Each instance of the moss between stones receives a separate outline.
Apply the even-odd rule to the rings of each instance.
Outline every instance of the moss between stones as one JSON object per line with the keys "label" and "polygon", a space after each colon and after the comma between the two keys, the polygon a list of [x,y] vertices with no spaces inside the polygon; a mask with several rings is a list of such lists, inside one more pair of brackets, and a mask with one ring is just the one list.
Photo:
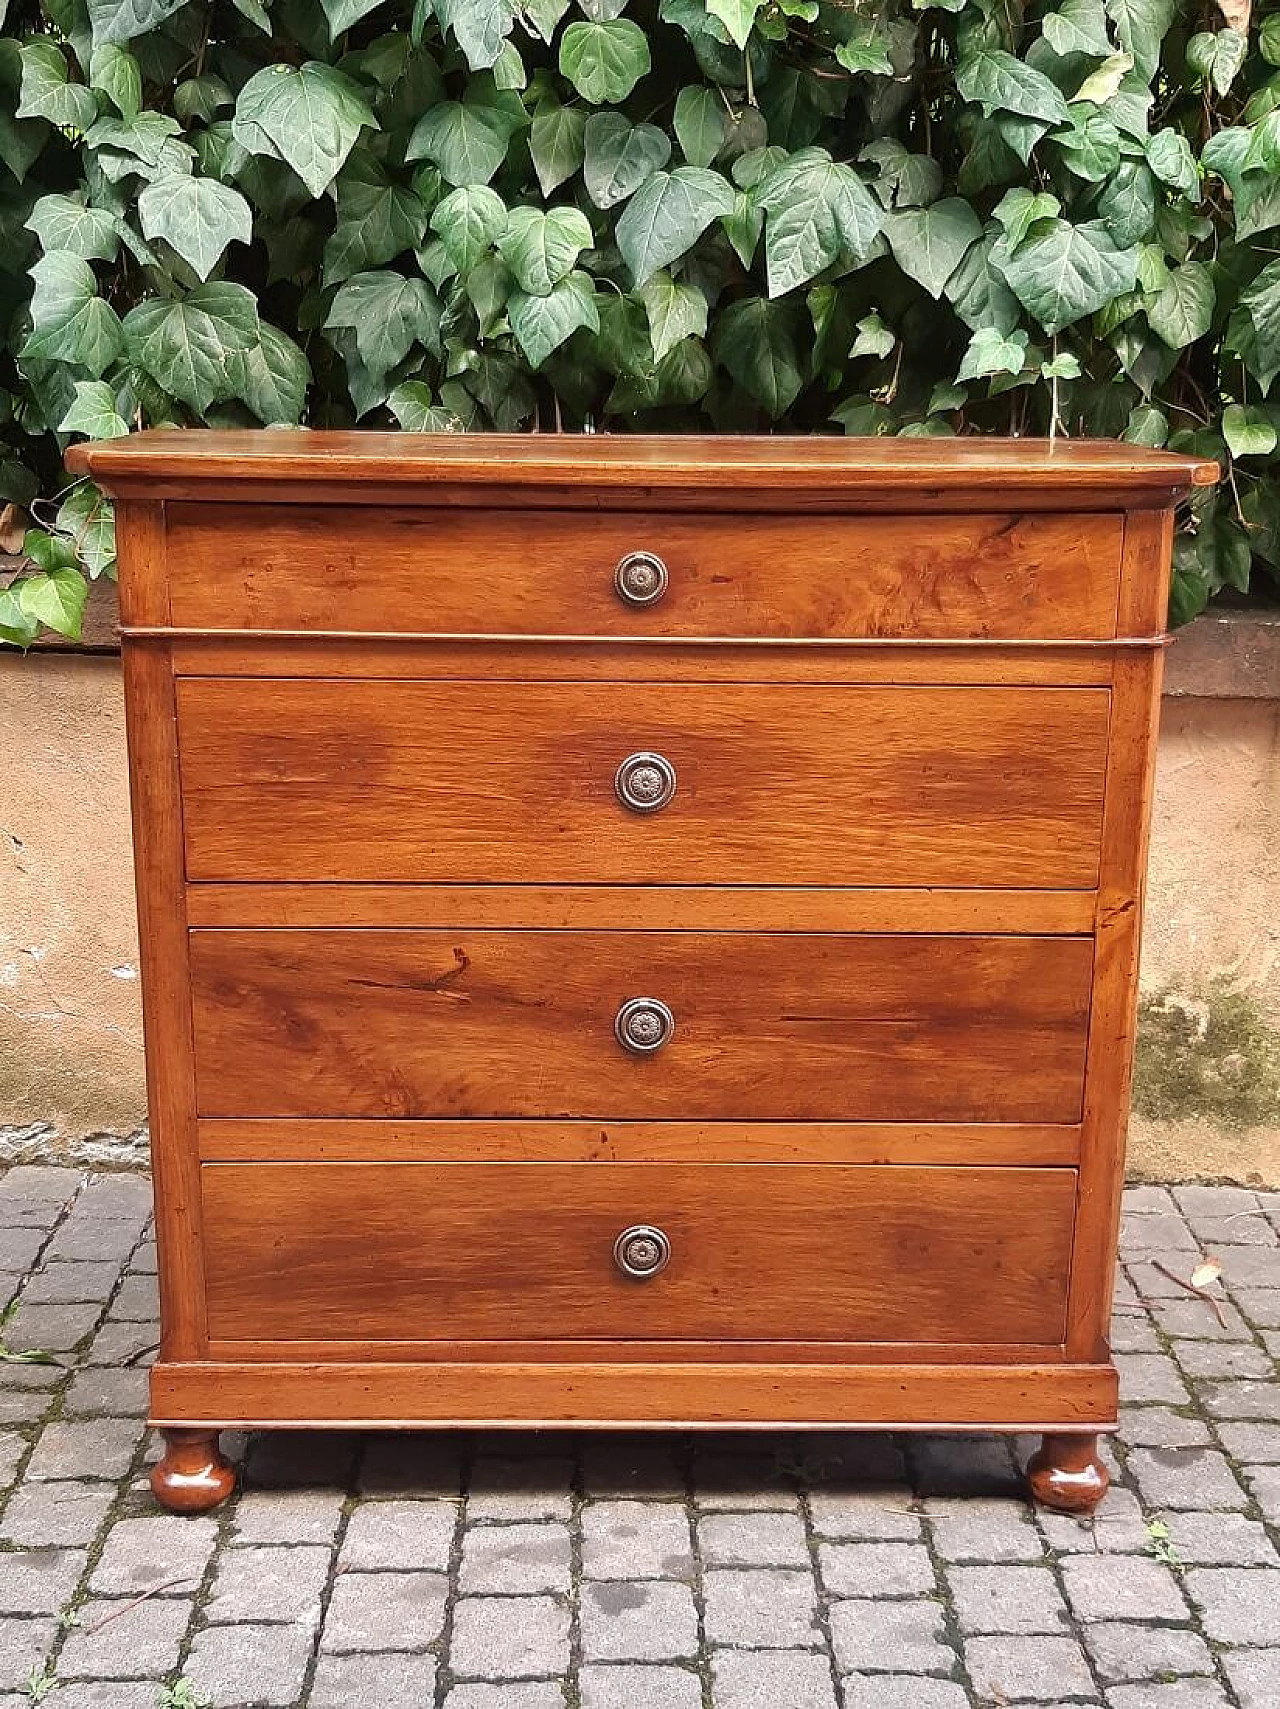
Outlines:
{"label": "moss between stones", "polygon": [[1247,994],[1216,984],[1202,997],[1167,990],[1140,1000],[1133,1096],[1136,1111],[1152,1119],[1203,1117],[1229,1128],[1275,1125],[1280,1121],[1280,1029]]}

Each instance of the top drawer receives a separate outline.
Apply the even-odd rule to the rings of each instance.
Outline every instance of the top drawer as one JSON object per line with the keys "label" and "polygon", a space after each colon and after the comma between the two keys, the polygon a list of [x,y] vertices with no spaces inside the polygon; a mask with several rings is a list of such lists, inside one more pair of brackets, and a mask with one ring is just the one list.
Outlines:
{"label": "top drawer", "polygon": [[[1104,639],[1115,635],[1122,521],[1118,515],[703,515],[648,511],[377,509],[356,515],[341,507],[172,503],[166,508],[172,621],[179,627],[456,634],[818,638],[905,637],[916,639]],[[618,566],[634,554],[661,561],[667,583],[650,603],[632,603],[618,588]],[[642,569],[630,585],[642,597],[656,584]]]}

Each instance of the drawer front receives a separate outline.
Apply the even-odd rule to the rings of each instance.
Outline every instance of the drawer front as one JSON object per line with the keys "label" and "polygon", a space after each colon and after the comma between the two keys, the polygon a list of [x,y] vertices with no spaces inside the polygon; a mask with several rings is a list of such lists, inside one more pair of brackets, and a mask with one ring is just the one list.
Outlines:
{"label": "drawer front", "polygon": [[[193,880],[944,886],[1092,888],[1097,879],[1110,695],[1107,689],[619,683],[455,682],[200,678],[178,683],[178,714],[187,874]],[[674,772],[674,796],[658,811],[632,811],[617,796],[623,761],[656,752]]]}
{"label": "drawer front", "polygon": [[[1081,515],[702,517],[669,512],[381,510],[359,518],[323,507],[174,504],[166,512],[173,622],[183,626],[533,635],[998,638],[1103,638],[1115,634],[1121,531],[1119,516]],[[651,604],[629,604],[614,583],[619,563],[636,553],[657,555],[667,572],[666,586]]]}
{"label": "drawer front", "polygon": [[[238,1340],[398,1340],[725,1339],[1029,1345],[1062,1342],[1077,1177],[1066,1169],[785,1166],[248,1164],[204,1166],[205,1267],[211,1338]],[[667,1266],[640,1279],[623,1274],[614,1247],[625,1230],[653,1228],[667,1242]],[[633,1264],[651,1259],[660,1242],[638,1234],[620,1254]]]}
{"label": "drawer front", "polygon": [[[1090,938],[739,933],[404,931],[198,930],[190,933],[198,1109],[206,1117],[520,1117],[1073,1122],[1081,1111],[1092,953]],[[667,1039],[657,1000],[669,1011],[674,1030]]]}

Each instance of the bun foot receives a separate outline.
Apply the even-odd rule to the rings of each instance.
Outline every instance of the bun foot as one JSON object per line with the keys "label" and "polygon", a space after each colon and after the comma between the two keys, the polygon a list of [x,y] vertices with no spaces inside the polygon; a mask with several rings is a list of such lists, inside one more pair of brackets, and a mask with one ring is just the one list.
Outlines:
{"label": "bun foot", "polygon": [[1098,1437],[1094,1435],[1046,1434],[1027,1467],[1027,1480],[1034,1499],[1044,1507],[1060,1512],[1084,1516],[1091,1515],[1106,1493],[1110,1482],[1109,1476],[1098,1455]]}
{"label": "bun foot", "polygon": [[151,1472],[150,1486],[158,1502],[169,1511],[183,1514],[200,1513],[213,1509],[229,1497],[235,1486],[235,1470],[220,1452],[218,1431],[174,1428],[162,1430],[166,1451]]}

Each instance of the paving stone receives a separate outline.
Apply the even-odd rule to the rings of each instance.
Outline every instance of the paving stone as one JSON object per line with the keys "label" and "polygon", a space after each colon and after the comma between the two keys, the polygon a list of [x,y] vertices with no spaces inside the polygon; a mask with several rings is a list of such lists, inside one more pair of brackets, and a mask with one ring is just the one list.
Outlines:
{"label": "paving stone", "polygon": [[93,1331],[103,1307],[97,1303],[60,1305],[21,1304],[6,1324],[5,1339],[9,1349],[16,1352],[40,1350],[65,1354],[73,1349]]}
{"label": "paving stone", "polygon": [[1152,1251],[1125,1258],[1125,1269],[1141,1302],[1149,1303],[1158,1300],[1187,1300],[1188,1292],[1185,1283],[1199,1260],[1197,1255],[1184,1250],[1165,1252]]}
{"label": "paving stone", "polygon": [[1161,1300],[1151,1303],[1152,1316],[1168,1336],[1199,1340],[1222,1341],[1247,1341],[1251,1339],[1250,1328],[1233,1304],[1219,1304],[1220,1317],[1206,1301],[1190,1298],[1176,1300]]}
{"label": "paving stone", "polygon": [[811,1489],[847,1490],[904,1486],[908,1483],[906,1458],[899,1441],[891,1436],[870,1432],[821,1432],[800,1436],[787,1435],[780,1438],[776,1458],[779,1468],[790,1473]]}
{"label": "paving stone", "polygon": [[130,1270],[138,1273],[153,1274],[157,1273],[157,1247],[154,1239],[148,1239],[140,1243],[133,1252],[130,1263]]}
{"label": "paving stone", "polygon": [[878,1675],[865,1678],[850,1675],[844,1681],[846,1709],[967,1709],[969,1698],[961,1686],[946,1681],[908,1676],[897,1677]]}
{"label": "paving stone", "polygon": [[1066,1628],[1067,1616],[1060,1592],[1050,1572],[1045,1567],[1019,1566],[950,1566],[946,1572],[961,1629],[966,1635],[991,1634],[1055,1634]]}
{"label": "paving stone", "polygon": [[57,1624],[51,1619],[0,1618],[0,1690],[19,1689],[23,1687],[33,1670],[42,1664],[53,1644],[57,1633]]}
{"label": "paving stone", "polygon": [[0,1176],[0,1227],[14,1225],[19,1226],[29,1219],[44,1225],[50,1224],[81,1187],[85,1177],[80,1170],[40,1165],[15,1165]]}
{"label": "paving stone", "polygon": [[366,1441],[358,1473],[358,1486],[362,1494],[380,1496],[457,1498],[461,1483],[461,1450],[457,1436],[435,1432],[398,1432],[374,1437]]}
{"label": "paving stone", "polygon": [[558,1676],[567,1670],[569,1663],[569,1614],[563,1602],[548,1596],[523,1597],[462,1597],[456,1605],[448,1663],[459,1678],[515,1679],[540,1676]]}
{"label": "paving stone", "polygon": [[6,1486],[13,1480],[27,1447],[26,1439],[16,1431],[0,1431],[0,1487]]}
{"label": "paving stone", "polygon": [[816,1588],[811,1572],[714,1569],[704,1573],[703,1588],[707,1643],[733,1645],[745,1648],[802,1648],[822,1642],[816,1623]]}
{"label": "paving stone", "polygon": [[1122,1200],[1123,1214],[1126,1219],[1135,1215],[1154,1213],[1173,1213],[1176,1208],[1170,1189],[1163,1186],[1151,1184],[1128,1185],[1123,1189]]}
{"label": "paving stone", "polygon": [[1186,1620],[1189,1614],[1171,1569],[1156,1560],[1129,1559],[1120,1566],[1112,1559],[1079,1555],[1065,1559],[1061,1565],[1063,1582],[1072,1611],[1078,1621],[1127,1620]]}
{"label": "paving stone", "polygon": [[[826,1656],[807,1651],[719,1651],[712,1661],[712,1709],[836,1709],[836,1699],[830,1663]],[[690,1698],[690,1709],[699,1709],[701,1698]],[[656,1699],[652,1709],[665,1709]],[[590,1709],[589,1703],[584,1700],[584,1709]]]}
{"label": "paving stone", "polygon": [[1162,1405],[1122,1406],[1120,1414],[1120,1434],[1126,1445],[1132,1447],[1175,1448],[1213,1446],[1213,1437],[1203,1420]]}
{"label": "paving stone", "polygon": [[82,1214],[77,1206],[54,1234],[44,1253],[45,1262],[68,1263],[111,1263],[117,1272],[129,1258],[137,1242],[137,1227],[129,1223],[110,1222]]}
{"label": "paving stone", "polygon": [[1121,1623],[1101,1622],[1085,1627],[1083,1637],[1099,1677],[1106,1684],[1164,1680],[1177,1675],[1213,1675],[1213,1657],[1203,1639],[1187,1627],[1146,1625],[1126,1621]]}
{"label": "paving stone", "polygon": [[[60,1682],[54,1698],[49,1700],[50,1709],[56,1701],[57,1709],[155,1709],[163,1687],[158,1679],[152,1681]],[[29,1709],[29,1698],[20,1699],[21,1709]],[[0,1709],[7,1709],[10,1699],[0,1699]]]}
{"label": "paving stone", "polygon": [[34,1546],[75,1546],[89,1543],[104,1519],[114,1497],[114,1490],[107,1485],[72,1482],[30,1484],[17,1488],[10,1498],[0,1525],[0,1539],[17,1545]]}
{"label": "paving stone", "polygon": [[1118,1686],[1107,1691],[1106,1701],[1110,1709],[1229,1709],[1228,1700],[1217,1685],[1203,1681],[1181,1681],[1169,1683]]}
{"label": "paving stone", "polygon": [[140,1418],[98,1418],[91,1423],[54,1421],[46,1425],[37,1442],[24,1474],[34,1481],[60,1480],[74,1478],[119,1480],[128,1473],[145,1427]]}
{"label": "paving stone", "polygon": [[70,1417],[101,1417],[108,1416],[140,1418],[146,1414],[148,1398],[148,1378],[146,1370],[93,1367],[77,1372],[68,1386],[63,1403],[63,1410]]}
{"label": "paving stone", "polygon": [[569,1529],[564,1524],[536,1522],[501,1526],[471,1527],[464,1535],[459,1583],[461,1593],[522,1594],[549,1592],[569,1594],[571,1569]]}
{"label": "paving stone", "polygon": [[1196,1568],[1186,1574],[1185,1582],[1188,1595],[1200,1613],[1205,1632],[1211,1640],[1230,1645],[1280,1646],[1280,1569],[1256,1568]]}
{"label": "paving stone", "polygon": [[634,1500],[608,1500],[587,1505],[581,1512],[582,1571],[590,1579],[617,1579],[682,1578],[690,1576],[694,1566],[688,1513],[682,1505]]}
{"label": "paving stone", "polygon": [[[401,1709],[427,1709],[434,1701],[437,1663],[433,1655],[383,1654],[322,1655],[318,1661],[308,1701],[309,1709],[349,1709],[370,1701],[371,1686],[376,1689],[378,1704],[397,1705]],[[562,1695],[554,1705],[554,1709],[564,1709]],[[450,1704],[455,1703],[456,1693],[445,1700]],[[509,1709],[519,1709],[514,1701]]]}
{"label": "paving stone", "polygon": [[1215,1451],[1194,1448],[1185,1450],[1136,1449],[1128,1458],[1128,1469],[1135,1478],[1144,1501],[1153,1507],[1189,1510],[1245,1507],[1247,1500],[1224,1455]]}
{"label": "paving stone", "polygon": [[1188,1565],[1225,1565],[1229,1566],[1268,1565],[1280,1566],[1280,1557],[1261,1524],[1234,1512],[1200,1513],[1170,1513],[1165,1521],[1169,1531],[1169,1541],[1180,1560]]}
{"label": "paving stone", "polygon": [[191,1599],[156,1598],[134,1604],[94,1600],[78,1609],[79,1622],[68,1634],[57,1663],[58,1675],[65,1678],[113,1679],[160,1677],[175,1668],[192,1612]]}
{"label": "paving stone", "polygon": [[209,1600],[202,1613],[209,1623],[292,1622],[314,1628],[319,1625],[321,1596],[328,1577],[331,1555],[328,1549],[318,1546],[275,1547],[259,1546],[225,1550],[219,1558]]}
{"label": "paving stone", "polygon": [[120,1274],[121,1262],[65,1262],[48,1265],[30,1278],[23,1292],[24,1303],[34,1305],[98,1302],[105,1301]]}
{"label": "paving stone", "polygon": [[773,1458],[763,1455],[749,1457],[744,1454],[702,1450],[695,1456],[693,1471],[694,1501],[700,1509],[734,1511],[770,1510],[798,1512],[800,1504],[794,1480]]}
{"label": "paving stone", "polygon": [[157,1514],[119,1520],[111,1529],[89,1583],[93,1592],[112,1596],[137,1595],[177,1580],[176,1592],[189,1591],[201,1581],[217,1541],[217,1523],[213,1518]]}
{"label": "paving stone", "polygon": [[1160,1341],[1144,1312],[1130,1312],[1113,1315],[1109,1342],[1114,1352],[1122,1354],[1157,1354],[1162,1350]]}
{"label": "paving stone", "polygon": [[936,1438],[923,1436],[912,1440],[912,1450],[918,1487],[923,1495],[1022,1496],[1022,1477],[1013,1460],[1008,1443],[1003,1438],[990,1436],[976,1437],[951,1436]]}
{"label": "paving stone", "polygon": [[1201,1392],[1201,1401],[1206,1411],[1216,1417],[1226,1419],[1280,1420],[1280,1385],[1264,1357],[1258,1353],[1258,1358],[1266,1369],[1261,1374],[1262,1380],[1245,1380],[1206,1384]]}
{"label": "paving stone", "polygon": [[819,1564],[822,1581],[830,1595],[844,1597],[893,1597],[932,1594],[936,1589],[936,1580],[928,1552],[922,1544],[878,1543],[824,1543],[819,1546]]}
{"label": "paving stone", "polygon": [[674,1582],[633,1580],[626,1583],[590,1581],[582,1586],[580,1609],[582,1653],[586,1659],[597,1661],[656,1661],[677,1660],[696,1656],[698,1649],[697,1615],[690,1588]]}
{"label": "paving stone", "polygon": [[704,1562],[711,1566],[740,1565],[811,1568],[811,1560],[803,1521],[799,1515],[786,1512],[709,1513],[699,1519],[697,1530],[698,1543]]}
{"label": "paving stone", "polygon": [[22,1424],[38,1422],[53,1403],[53,1396],[38,1390],[20,1390],[6,1387],[0,1390],[0,1424]]}
{"label": "paving stone", "polygon": [[336,1578],[325,1621],[322,1647],[326,1652],[421,1651],[441,1636],[448,1583],[442,1575],[423,1572],[346,1573]]}
{"label": "paving stone", "polygon": [[1238,1699],[1240,1709],[1274,1709],[1280,1702],[1280,1648],[1274,1649],[1241,1651],[1223,1654],[1223,1667],[1228,1680]]}
{"label": "paving stone", "polygon": [[649,1438],[609,1433],[587,1443],[582,1452],[582,1480],[585,1494],[592,1499],[684,1496],[685,1479],[674,1449],[665,1442],[656,1442]]}
{"label": "paving stone", "polygon": [[931,1498],[927,1504],[934,1546],[945,1561],[994,1563],[1039,1560],[1043,1555],[1043,1545],[1025,1508],[1009,1501],[978,1498],[957,1499]]}
{"label": "paving stone", "polygon": [[1259,1212],[1258,1214],[1238,1214],[1234,1216],[1205,1218],[1192,1221],[1193,1230],[1205,1248],[1214,1252],[1215,1256],[1229,1255],[1231,1248],[1241,1245],[1276,1246],[1280,1241],[1275,1225]]}
{"label": "paving stone", "polygon": [[1264,1289],[1236,1287],[1232,1289],[1232,1296],[1248,1322],[1261,1328],[1280,1328],[1280,1288],[1274,1287]]}
{"label": "paving stone", "polygon": [[1084,1653],[1074,1637],[1049,1637],[1001,1636],[969,1639],[964,1646],[965,1664],[979,1697],[990,1701],[1050,1703],[1069,1696],[1092,1697],[1093,1681]]}
{"label": "paving stone", "polygon": [[197,1633],[183,1673],[211,1700],[212,1709],[244,1709],[251,1705],[291,1705],[300,1694],[312,1651],[312,1633],[302,1627],[242,1624],[208,1627]]}
{"label": "paving stone", "polygon": [[1170,1188],[1172,1198],[1182,1212],[1192,1221],[1203,1217],[1223,1218],[1242,1213],[1256,1213],[1260,1207],[1257,1194],[1250,1189],[1240,1187],[1188,1184]]}
{"label": "paving stone", "polygon": [[[564,1709],[565,1695],[560,1683],[550,1680],[494,1685],[474,1682],[457,1685],[451,1689],[444,1700],[446,1709]],[[340,1709],[349,1709],[349,1702],[342,1705]],[[318,1709],[313,1700],[312,1709]]]}
{"label": "paving stone", "polygon": [[1181,1250],[1192,1253],[1198,1251],[1198,1244],[1190,1229],[1177,1212],[1170,1210],[1136,1215],[1124,1214],[1120,1231],[1120,1246],[1123,1253],[1134,1253],[1155,1250]]}
{"label": "paving stone", "polygon": [[234,1543],[254,1544],[327,1543],[335,1539],[341,1519],[343,1502],[341,1492],[302,1489],[298,1490],[249,1490],[241,1495],[233,1510],[232,1535]]}
{"label": "paving stone", "polygon": [[941,1605],[931,1599],[914,1602],[885,1602],[850,1600],[832,1603],[829,1615],[834,1652],[841,1672],[950,1674],[956,1662],[955,1652],[943,1642],[943,1619]]}
{"label": "paving stone", "polygon": [[57,1615],[70,1599],[82,1575],[87,1556],[83,1550],[39,1549],[27,1551],[0,1552],[0,1614]]}
{"label": "paving stone", "polygon": [[1225,1421],[1219,1425],[1218,1434],[1229,1455],[1241,1461],[1260,1464],[1280,1464],[1280,1424],[1231,1421]]}
{"label": "paving stone", "polygon": [[1280,1526],[1280,1467],[1273,1466],[1243,1467],[1244,1478],[1253,1496],[1264,1516],[1273,1526]]}
{"label": "paving stone", "polygon": [[810,1496],[809,1505],[814,1529],[821,1535],[837,1539],[899,1541],[913,1541],[921,1536],[921,1518],[911,1508],[910,1490],[873,1488],[865,1490],[815,1490]]}
{"label": "paving stone", "polygon": [[504,1522],[545,1519],[568,1519],[571,1509],[572,1460],[564,1459],[506,1459],[486,1458],[477,1461],[472,1475],[468,1511],[468,1521],[494,1520]]}
{"label": "paving stone", "polygon": [[111,1304],[111,1316],[115,1319],[150,1323],[157,1319],[159,1310],[158,1288],[155,1276],[131,1275],[124,1280]]}
{"label": "paving stone", "polygon": [[1191,1396],[1174,1360],[1167,1355],[1133,1354],[1117,1354],[1114,1361],[1120,1374],[1121,1394],[1125,1402],[1160,1402],[1177,1405],[1189,1403]]}
{"label": "paving stone", "polygon": [[144,1368],[152,1363],[158,1348],[158,1335],[154,1325],[133,1323],[107,1322],[97,1333],[82,1357],[82,1364],[90,1366],[98,1366]]}
{"label": "paving stone", "polygon": [[0,1224],[0,1252],[3,1256],[4,1274],[15,1290],[18,1283],[34,1265],[47,1237],[44,1225],[27,1228],[10,1227]]}
{"label": "paving stone", "polygon": [[394,1500],[367,1502],[357,1507],[350,1517],[340,1553],[340,1567],[345,1570],[410,1569],[447,1570],[457,1523],[457,1504],[439,1500]]}
{"label": "paving stone", "polygon": [[[697,1675],[678,1666],[616,1665],[588,1665],[581,1670],[579,1685],[581,1709],[702,1709],[703,1699],[701,1681]],[[504,1704],[493,1709],[508,1709]]]}

